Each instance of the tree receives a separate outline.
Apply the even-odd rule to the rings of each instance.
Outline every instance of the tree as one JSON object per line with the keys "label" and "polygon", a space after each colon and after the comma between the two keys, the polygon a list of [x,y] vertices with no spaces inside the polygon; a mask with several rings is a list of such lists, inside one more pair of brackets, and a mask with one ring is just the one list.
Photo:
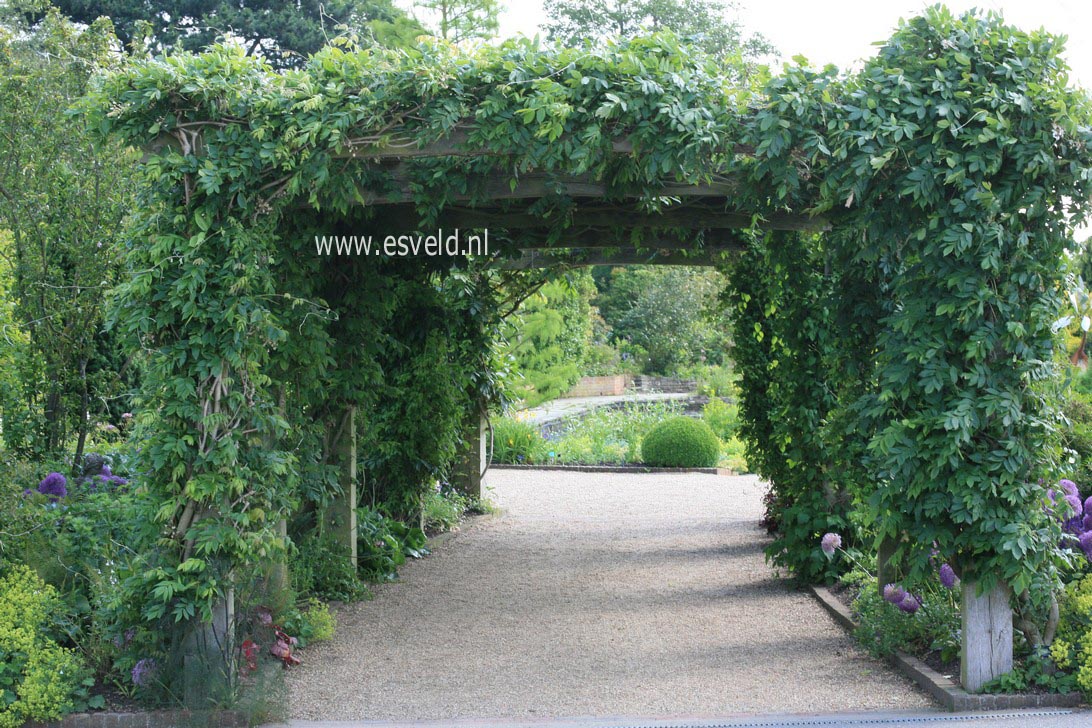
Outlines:
{"label": "tree", "polygon": [[77,22],[90,23],[100,16],[112,18],[119,39],[126,45],[146,43],[154,53],[176,45],[192,50],[203,48],[225,33],[239,38],[250,54],[262,54],[277,68],[298,66],[305,57],[321,48],[343,26],[380,45],[396,46],[408,44],[423,29],[389,0],[300,0],[286,3],[275,0],[238,0],[228,3],[217,0],[168,0],[152,4],[137,0],[57,0],[56,7]]}
{"label": "tree", "polygon": [[107,289],[117,281],[119,249],[117,242],[123,217],[131,207],[136,154],[115,143],[92,143],[82,120],[68,113],[71,105],[86,92],[89,79],[97,71],[120,63],[109,20],[98,20],[82,32],[54,10],[33,31],[10,15],[0,26],[0,237],[11,241],[3,247],[11,273],[10,294],[14,298],[13,323],[8,336],[0,337],[0,358],[17,373],[4,378],[0,396],[5,442],[14,449],[28,454],[55,455],[75,439],[75,461],[80,460],[90,424],[89,413],[108,422],[126,409],[109,398],[118,391],[117,371],[123,368],[122,358],[103,328],[103,307]]}
{"label": "tree", "polygon": [[525,386],[524,401],[530,406],[558,397],[570,389],[581,376],[585,356],[592,333],[592,309],[589,303],[596,289],[588,271],[576,271],[570,278],[551,281],[523,302],[509,337],[517,369],[523,377]]}
{"label": "tree", "polygon": [[416,5],[434,14],[438,36],[454,43],[472,39],[487,39],[496,34],[498,28],[499,0],[421,0]]}
{"label": "tree", "polygon": [[748,77],[755,71],[759,59],[776,51],[769,41],[757,33],[746,37],[739,22],[727,19],[733,3],[716,0],[611,0],[545,0],[544,7],[550,19],[546,25],[548,37],[572,46],[587,42],[600,42],[610,37],[630,37],[645,32],[669,30],[681,36],[692,39],[693,43],[719,60],[735,60]]}
{"label": "tree", "polygon": [[680,367],[704,362],[720,364],[730,341],[726,327],[714,323],[711,313],[717,304],[717,297],[725,282],[721,274],[713,270],[690,267],[658,266],[634,266],[611,269],[609,277],[600,280],[600,293],[595,302],[611,330],[611,337],[615,342],[628,341],[639,346],[647,352],[646,372],[653,374],[672,374]]}

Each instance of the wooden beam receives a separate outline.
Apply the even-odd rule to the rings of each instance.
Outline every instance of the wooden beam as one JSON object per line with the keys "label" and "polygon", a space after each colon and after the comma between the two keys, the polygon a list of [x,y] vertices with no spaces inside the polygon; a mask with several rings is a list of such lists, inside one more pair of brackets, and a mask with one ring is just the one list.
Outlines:
{"label": "wooden beam", "polygon": [[723,249],[742,249],[746,243],[736,231],[714,230],[705,231],[700,242],[696,240],[696,231],[679,235],[648,229],[640,236],[632,236],[626,231],[591,229],[574,229],[568,231],[555,242],[551,243],[548,231],[519,231],[510,237],[511,245],[503,244],[497,247],[510,247],[525,250],[589,249],[620,248],[639,250],[668,250]]}
{"label": "wooden beam", "polygon": [[[341,147],[332,153],[332,157],[339,159],[399,160],[444,157],[463,157],[468,158],[504,155],[480,145],[470,146],[471,125],[461,124],[455,126],[444,138],[422,144],[416,139],[397,132],[379,137],[357,137],[346,139]],[[170,132],[162,132],[152,141],[145,145],[145,158],[159,153],[164,149],[170,148],[185,154],[192,153],[202,157],[205,153],[203,133],[205,127],[224,127],[236,122],[189,122]],[[621,155],[633,155],[636,150],[633,140],[629,137],[618,137],[611,142],[612,152]],[[748,145],[732,144],[732,153],[750,156],[755,150]]]}
{"label": "wooden beam", "polygon": [[[580,207],[573,211],[568,220],[570,227],[626,228],[739,229],[750,227],[752,219],[749,214],[721,209],[706,204],[684,205],[671,206],[660,212],[645,212],[622,206]],[[440,214],[437,225],[446,228],[475,229],[505,229],[544,228],[562,220],[541,217],[522,210],[511,211],[465,207],[448,207]],[[831,229],[830,223],[823,218],[778,213],[769,216],[757,226],[762,230],[777,230],[819,232]],[[416,209],[411,205],[392,205],[387,208],[399,219],[417,219]]]}
{"label": "wooden beam", "polygon": [[677,252],[647,251],[638,251],[634,249],[626,249],[615,251],[598,250],[573,252],[568,254],[531,251],[526,252],[519,258],[500,262],[498,267],[504,270],[524,270],[554,267],[582,267],[600,265],[665,265],[688,266],[713,266],[724,259],[724,254],[734,248],[709,249],[694,255],[685,255]]}
{"label": "wooden beam", "polygon": [[[586,175],[565,177],[543,173],[526,173],[516,177],[514,185],[508,176],[493,175],[487,178],[475,194],[459,193],[446,196],[447,203],[464,202],[535,199],[556,195],[578,198],[600,198],[635,199],[646,194],[667,197],[732,197],[740,189],[734,181],[727,181],[693,184],[667,181],[657,189],[637,194],[615,189]],[[359,203],[370,206],[409,203],[414,202],[414,185],[404,169],[394,169],[393,174],[394,192],[378,192],[371,189],[359,190]]]}

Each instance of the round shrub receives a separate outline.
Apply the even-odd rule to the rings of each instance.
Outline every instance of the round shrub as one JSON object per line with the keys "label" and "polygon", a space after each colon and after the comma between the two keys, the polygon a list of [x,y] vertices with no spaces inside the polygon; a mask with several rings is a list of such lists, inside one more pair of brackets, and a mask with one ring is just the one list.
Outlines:
{"label": "round shrub", "polygon": [[720,453],[720,443],[712,429],[703,421],[684,416],[679,416],[664,421],[652,429],[643,439],[641,447],[643,462],[648,465],[656,467],[716,467]]}

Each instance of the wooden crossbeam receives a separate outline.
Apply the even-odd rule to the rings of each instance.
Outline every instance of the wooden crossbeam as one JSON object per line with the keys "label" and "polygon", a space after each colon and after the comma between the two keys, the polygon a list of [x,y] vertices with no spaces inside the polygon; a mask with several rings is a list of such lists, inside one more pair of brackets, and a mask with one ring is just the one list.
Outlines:
{"label": "wooden crossbeam", "polygon": [[[445,138],[422,145],[415,139],[394,135],[385,139],[367,138],[348,139],[342,149],[334,154],[335,158],[346,158],[390,160],[435,157],[472,157],[493,156],[499,154],[482,146],[471,146],[469,140],[471,127],[463,125],[456,125]],[[612,151],[616,154],[633,154],[636,148],[631,138],[621,137],[612,140]],[[733,144],[732,151],[737,154],[746,155],[755,153],[753,147],[747,145]]]}
{"label": "wooden crossbeam", "polygon": [[[560,177],[543,173],[527,173],[519,176],[513,184],[507,175],[501,176],[495,175],[489,176],[476,194],[459,193],[446,196],[448,202],[463,202],[535,199],[556,195],[578,198],[635,198],[587,175],[567,177]],[[712,197],[719,198],[730,197],[738,192],[737,183],[730,181],[695,184],[667,182],[653,193],[658,196],[671,197]],[[359,190],[361,205],[382,205],[408,203],[414,201],[414,186],[405,171],[396,169],[392,175],[395,189],[391,192],[380,192],[370,189]]]}
{"label": "wooden crossbeam", "polygon": [[712,266],[723,260],[725,254],[735,248],[704,249],[701,253],[689,255],[676,252],[650,251],[639,251],[635,249],[607,250],[589,250],[573,251],[568,254],[525,251],[521,257],[501,262],[498,267],[505,270],[525,270],[542,268],[595,266],[596,265],[665,265],[688,266]]}
{"label": "wooden crossbeam", "polygon": [[[749,227],[752,221],[751,216],[737,212],[727,212],[708,205],[683,205],[670,207],[660,212],[641,212],[625,206],[583,207],[574,210],[569,219],[570,227],[576,229],[587,227],[621,229],[652,228],[676,228],[696,230],[740,229]],[[438,224],[446,228],[519,230],[545,227],[558,221],[521,211],[487,210],[463,207],[448,207],[439,215]],[[779,213],[768,216],[758,224],[758,229],[815,232],[830,230],[830,225],[825,219]],[[412,205],[392,205],[387,208],[395,218],[416,219],[416,212]]]}

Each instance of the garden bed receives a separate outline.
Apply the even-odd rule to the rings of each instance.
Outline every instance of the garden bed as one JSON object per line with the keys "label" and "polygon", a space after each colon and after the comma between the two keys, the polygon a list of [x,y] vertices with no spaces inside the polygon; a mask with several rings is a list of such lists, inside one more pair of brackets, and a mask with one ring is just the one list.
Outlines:
{"label": "garden bed", "polygon": [[[943,674],[922,660],[906,653],[897,652],[889,658],[889,662],[904,675],[912,680],[950,711],[991,710],[1044,707],[1076,707],[1082,704],[1080,693],[1055,693],[1043,692],[988,694],[971,694],[960,686],[955,676],[958,672]],[[851,590],[843,589],[837,594],[823,586],[810,586],[809,591],[840,625],[852,632],[859,627],[844,599]]]}

